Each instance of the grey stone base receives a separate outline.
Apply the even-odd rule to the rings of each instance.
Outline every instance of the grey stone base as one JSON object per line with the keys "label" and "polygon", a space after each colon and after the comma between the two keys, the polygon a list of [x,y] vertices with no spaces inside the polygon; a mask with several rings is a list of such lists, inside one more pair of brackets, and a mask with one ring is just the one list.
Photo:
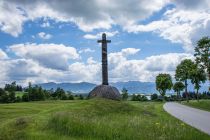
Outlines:
{"label": "grey stone base", "polygon": [[120,100],[121,98],[121,96],[117,88],[114,87],[109,85],[101,85],[97,86],[90,92],[88,96],[89,98],[98,97],[110,99],[115,100]]}

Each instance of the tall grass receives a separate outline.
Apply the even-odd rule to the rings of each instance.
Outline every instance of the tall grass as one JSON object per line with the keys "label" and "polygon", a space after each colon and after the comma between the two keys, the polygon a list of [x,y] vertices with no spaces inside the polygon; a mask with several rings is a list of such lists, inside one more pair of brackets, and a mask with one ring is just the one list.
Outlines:
{"label": "tall grass", "polygon": [[[6,117],[6,110],[8,113],[8,118],[4,117],[0,121],[3,125],[0,126],[0,140],[46,140],[44,139],[53,140],[66,140],[70,139],[89,140],[137,140],[158,140],[167,139],[171,140],[180,139],[188,140],[199,139],[210,139],[210,136],[207,135],[191,127],[172,117],[162,109],[162,103],[158,103],[148,102],[144,103],[136,102],[127,102],[98,99],[90,99],[92,100],[76,101],[64,101],[21,103],[11,105],[0,105],[0,116],[2,112]],[[16,114],[15,116],[10,110],[11,108]],[[24,109],[22,113],[20,109]]]}

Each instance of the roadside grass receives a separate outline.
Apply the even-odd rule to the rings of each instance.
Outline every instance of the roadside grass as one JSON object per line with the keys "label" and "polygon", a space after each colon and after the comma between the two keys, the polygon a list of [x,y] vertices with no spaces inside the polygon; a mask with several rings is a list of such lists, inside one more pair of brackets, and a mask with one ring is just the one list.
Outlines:
{"label": "roadside grass", "polygon": [[210,136],[207,135],[189,126],[174,118],[165,112],[162,107],[164,103],[154,102],[142,102],[120,101],[116,101],[101,99],[93,99],[89,100],[59,101],[47,101],[23,103],[5,104],[0,104],[0,140],[46,140],[44,139],[53,140],[61,139],[65,140],[69,139],[88,140],[119,140],[133,140],[137,139],[148,140],[158,140],[167,139],[172,140],[179,139],[192,140],[197,139],[201,140],[210,139]]}
{"label": "roadside grass", "polygon": [[210,111],[210,100],[198,100],[200,101],[194,100],[189,100],[191,101],[187,103],[186,101],[182,102],[182,104],[190,106],[196,108],[208,111]]}

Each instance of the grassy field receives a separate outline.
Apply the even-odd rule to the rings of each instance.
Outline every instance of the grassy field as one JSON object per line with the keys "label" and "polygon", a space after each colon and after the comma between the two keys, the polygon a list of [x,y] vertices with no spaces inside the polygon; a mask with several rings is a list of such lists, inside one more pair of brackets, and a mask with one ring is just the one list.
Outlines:
{"label": "grassy field", "polygon": [[196,100],[191,101],[193,100],[191,100],[188,104],[186,101],[181,103],[183,103],[183,104],[196,108],[202,109],[208,111],[210,111],[210,100],[199,100],[199,102]]}
{"label": "grassy field", "polygon": [[99,99],[93,99],[91,100],[59,101],[52,101],[34,102],[24,103],[4,104],[0,104],[0,140],[67,140],[71,139],[88,140],[112,140],[116,139],[123,140],[140,140],[173,140],[177,139],[192,140],[209,140],[210,136],[207,135],[193,128],[170,116],[170,115],[163,111],[162,107],[163,103],[147,102],[130,102],[132,101],[124,102],[114,101]]}

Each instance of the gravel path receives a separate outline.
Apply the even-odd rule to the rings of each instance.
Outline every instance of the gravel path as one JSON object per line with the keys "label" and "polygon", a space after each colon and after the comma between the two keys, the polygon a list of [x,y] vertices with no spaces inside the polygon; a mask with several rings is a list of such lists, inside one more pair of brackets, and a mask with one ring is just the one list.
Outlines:
{"label": "gravel path", "polygon": [[170,114],[186,123],[206,133],[210,135],[210,112],[197,109],[176,103],[168,102],[169,103],[165,103],[163,107],[165,111],[166,111]]}

